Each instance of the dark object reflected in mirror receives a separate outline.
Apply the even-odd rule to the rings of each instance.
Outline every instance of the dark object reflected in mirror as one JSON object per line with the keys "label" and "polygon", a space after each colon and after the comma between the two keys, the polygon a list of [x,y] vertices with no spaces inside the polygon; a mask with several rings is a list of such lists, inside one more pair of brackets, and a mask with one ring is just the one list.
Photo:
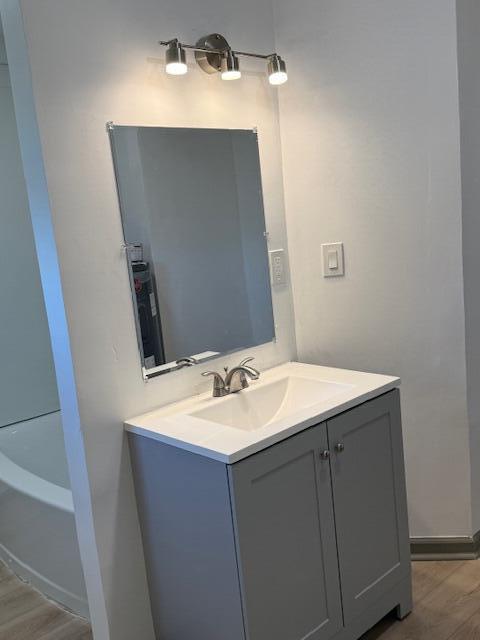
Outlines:
{"label": "dark object reflected in mirror", "polygon": [[192,366],[223,354],[271,342],[275,337],[257,133],[251,130],[232,130],[121,126],[108,124],[111,141],[131,283],[139,347],[145,376],[149,377],[187,366]]}

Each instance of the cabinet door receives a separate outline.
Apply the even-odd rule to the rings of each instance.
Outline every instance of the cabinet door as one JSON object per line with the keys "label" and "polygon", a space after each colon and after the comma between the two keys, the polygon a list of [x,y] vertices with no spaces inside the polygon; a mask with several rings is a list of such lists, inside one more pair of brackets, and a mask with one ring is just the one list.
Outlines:
{"label": "cabinet door", "polygon": [[297,435],[230,467],[231,489],[247,640],[328,640],[342,627],[341,606],[330,475],[328,459],[322,459],[321,452],[327,448],[326,424],[322,424]]}
{"label": "cabinet door", "polygon": [[410,572],[409,544],[399,398],[399,392],[395,390],[328,421],[328,436],[332,452],[331,465],[344,618],[346,625]]}

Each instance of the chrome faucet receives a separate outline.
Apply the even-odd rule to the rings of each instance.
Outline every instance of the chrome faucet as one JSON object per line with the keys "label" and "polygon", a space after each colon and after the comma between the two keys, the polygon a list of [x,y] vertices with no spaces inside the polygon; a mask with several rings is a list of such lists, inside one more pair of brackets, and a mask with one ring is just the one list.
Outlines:
{"label": "chrome faucet", "polygon": [[239,362],[241,363],[230,370],[226,366],[225,371],[225,378],[219,373],[215,371],[207,371],[202,373],[202,376],[213,376],[213,397],[221,397],[241,391],[249,386],[247,376],[253,380],[258,380],[260,376],[260,372],[252,366],[248,366],[248,363],[254,360],[254,357],[249,357]]}

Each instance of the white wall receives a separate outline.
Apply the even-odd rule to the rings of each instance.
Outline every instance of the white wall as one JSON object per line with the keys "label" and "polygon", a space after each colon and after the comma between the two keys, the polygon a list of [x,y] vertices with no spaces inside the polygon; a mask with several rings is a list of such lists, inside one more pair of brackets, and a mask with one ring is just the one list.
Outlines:
{"label": "white wall", "polygon": [[480,255],[478,243],[480,236],[480,182],[479,177],[480,155],[480,77],[479,73],[480,47],[480,3],[476,0],[457,0],[458,48],[458,56],[461,132],[462,199],[463,211],[463,249],[466,349],[468,405],[470,424],[470,446],[472,481],[472,493],[473,531],[480,530],[480,340],[480,296],[478,282],[478,275],[480,271]]}
{"label": "white wall", "polygon": [[[20,153],[8,67],[0,65],[0,275],[0,362],[0,427],[58,410],[58,400],[47,321],[41,287]],[[0,63],[6,62],[3,38],[0,30]]]}
{"label": "white wall", "polygon": [[[469,436],[466,403],[462,267],[458,88],[457,84],[455,0],[296,0],[276,0],[277,48],[288,61],[290,80],[279,94],[289,240],[292,266],[298,350],[301,360],[402,376],[402,401],[411,532],[413,536],[471,535]],[[320,243],[344,240],[346,253],[346,278],[322,279]]]}
{"label": "white wall", "polygon": [[[241,49],[274,48],[273,20],[269,0],[250,0],[228,4],[220,0],[167,0],[159,4],[156,0],[90,0],[80,3],[69,0],[21,0],[21,14],[16,0],[0,0],[19,118],[24,126],[22,146],[31,200],[42,201],[33,211],[50,323],[54,325],[53,337],[54,353],[60,377],[60,400],[67,420],[66,439],[82,555],[96,640],[152,639],[153,635],[147,602],[143,562],[129,462],[122,426],[123,419],[207,387],[199,376],[200,367],[173,373],[145,384],[141,378],[125,258],[121,249],[121,227],[106,122],[171,126],[247,128],[258,125],[267,223],[273,249],[285,245],[281,158],[276,92],[265,81],[263,64],[247,63],[242,83],[224,83],[217,77],[208,77],[193,66],[188,77],[172,78],[163,74],[163,51],[156,44],[159,39],[177,35],[188,42],[214,30],[222,32]],[[295,356],[293,321],[288,287],[273,296],[278,342],[251,350],[262,369]],[[44,247],[52,247],[54,234],[57,243],[59,267]],[[38,170],[41,162],[35,142],[41,142],[46,178]],[[27,49],[34,92],[29,95]],[[63,290],[67,324],[58,305]],[[41,136],[36,138],[35,115]],[[22,42],[22,15],[26,40]]]}

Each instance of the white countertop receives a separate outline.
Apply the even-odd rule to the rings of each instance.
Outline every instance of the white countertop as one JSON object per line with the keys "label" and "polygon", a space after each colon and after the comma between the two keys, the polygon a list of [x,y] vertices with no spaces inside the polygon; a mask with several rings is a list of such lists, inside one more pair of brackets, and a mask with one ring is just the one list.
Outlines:
{"label": "white countertop", "polygon": [[[400,385],[400,379],[396,377],[291,362],[273,368],[262,373],[260,380],[251,382],[250,388],[223,398],[212,398],[211,392],[201,394],[125,421],[125,427],[127,431],[229,464],[236,462],[307,428],[324,421],[346,410],[384,393]],[[302,392],[302,384],[308,385],[317,383],[334,387],[334,392],[323,399],[319,393],[318,401],[309,401],[305,407],[299,400],[298,407],[286,398],[263,427],[247,430],[191,415],[199,412],[203,413],[237,407],[239,402],[249,404],[250,400],[268,394],[274,383],[285,385],[288,379],[295,379],[297,389],[295,393]]]}

